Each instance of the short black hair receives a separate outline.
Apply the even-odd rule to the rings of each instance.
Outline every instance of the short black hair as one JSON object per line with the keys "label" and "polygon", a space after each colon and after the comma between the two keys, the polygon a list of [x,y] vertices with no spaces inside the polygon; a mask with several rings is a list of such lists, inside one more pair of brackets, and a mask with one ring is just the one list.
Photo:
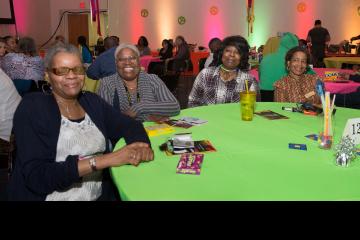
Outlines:
{"label": "short black hair", "polygon": [[241,71],[248,71],[249,69],[249,62],[248,64],[249,56],[249,50],[250,46],[245,38],[239,35],[233,35],[235,36],[230,36],[225,38],[222,42],[222,45],[220,49],[216,55],[218,56],[214,57],[215,65],[219,67],[222,63],[222,56],[224,51],[226,47],[230,46],[234,46],[238,51],[241,57],[240,60],[238,67]]}
{"label": "short black hair", "polygon": [[321,25],[322,24],[321,20],[317,19],[319,20],[315,20],[315,25]]}

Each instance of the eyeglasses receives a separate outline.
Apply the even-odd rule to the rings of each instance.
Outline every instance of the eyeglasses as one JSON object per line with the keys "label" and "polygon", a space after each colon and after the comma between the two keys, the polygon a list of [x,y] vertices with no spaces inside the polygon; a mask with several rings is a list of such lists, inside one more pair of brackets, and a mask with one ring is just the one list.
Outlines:
{"label": "eyeglasses", "polygon": [[129,61],[133,63],[135,63],[137,61],[137,57],[135,56],[131,56],[126,58],[120,58],[122,57],[117,58],[117,62],[118,61],[122,63],[126,63],[125,62]]}
{"label": "eyeglasses", "polygon": [[85,75],[85,69],[81,66],[77,66],[73,68],[64,67],[54,68],[51,69],[51,71],[52,73],[58,76],[63,76],[67,75],[70,71],[70,70],[76,75]]}

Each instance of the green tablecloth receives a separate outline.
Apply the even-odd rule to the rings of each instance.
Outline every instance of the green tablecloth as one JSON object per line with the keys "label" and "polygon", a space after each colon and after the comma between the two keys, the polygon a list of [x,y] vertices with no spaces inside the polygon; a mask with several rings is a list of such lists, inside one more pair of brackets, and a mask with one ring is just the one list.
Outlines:
{"label": "green tablecloth", "polygon": [[[318,147],[318,143],[304,136],[320,131],[321,123],[319,117],[309,116],[298,113],[287,112],[281,110],[281,106],[293,106],[293,104],[275,103],[257,103],[256,111],[270,109],[289,117],[291,119],[277,120],[268,120],[257,115],[252,122],[241,121],[239,103],[185,109],[181,112],[181,116],[192,116],[208,120],[207,124],[186,129],[176,128],[176,132],[192,132],[193,140],[210,139],[218,152],[206,153],[200,175],[188,175],[176,174],[176,167],[180,156],[170,157],[159,151],[158,146],[167,140],[170,135],[164,135],[150,138],[155,152],[155,160],[136,167],[128,165],[111,169],[112,176],[123,200],[360,200],[360,161],[359,157],[347,168],[335,166],[334,150],[323,150]],[[340,139],[347,119],[360,116],[360,110],[338,108],[334,120],[335,144]],[[307,145],[308,151],[288,149],[288,143],[302,143]]]}
{"label": "green tablecloth", "polygon": [[352,64],[360,64],[360,57],[330,57],[328,58],[324,58],[324,62],[327,68],[336,68],[340,69],[341,68],[343,63]]}

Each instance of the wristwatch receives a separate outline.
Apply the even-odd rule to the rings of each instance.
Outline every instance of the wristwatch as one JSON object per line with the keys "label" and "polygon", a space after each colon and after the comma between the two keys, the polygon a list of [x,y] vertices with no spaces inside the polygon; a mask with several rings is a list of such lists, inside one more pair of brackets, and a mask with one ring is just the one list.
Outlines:
{"label": "wristwatch", "polygon": [[89,162],[90,168],[91,166],[92,171],[97,171],[96,163],[96,159],[97,158],[94,157],[90,158]]}

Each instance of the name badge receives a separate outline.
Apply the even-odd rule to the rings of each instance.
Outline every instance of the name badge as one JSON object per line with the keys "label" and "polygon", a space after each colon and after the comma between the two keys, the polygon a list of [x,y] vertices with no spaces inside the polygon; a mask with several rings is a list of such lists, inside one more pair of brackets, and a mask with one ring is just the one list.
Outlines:
{"label": "name badge", "polygon": [[305,95],[306,98],[309,98],[315,95],[315,93],[316,92],[312,91],[306,94]]}

